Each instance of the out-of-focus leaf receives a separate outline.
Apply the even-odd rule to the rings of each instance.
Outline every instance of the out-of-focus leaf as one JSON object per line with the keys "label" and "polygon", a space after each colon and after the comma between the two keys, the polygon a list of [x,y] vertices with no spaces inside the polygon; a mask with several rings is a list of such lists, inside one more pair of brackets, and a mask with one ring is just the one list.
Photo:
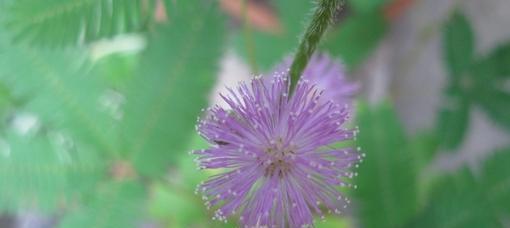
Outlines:
{"label": "out-of-focus leaf", "polygon": [[463,14],[459,12],[455,12],[451,17],[444,27],[443,36],[443,46],[444,56],[448,70],[451,76],[455,78],[460,78],[464,72],[469,67],[473,60],[474,50],[474,35],[469,23]]}
{"label": "out-of-focus leaf", "polygon": [[193,194],[193,191],[189,191],[175,186],[176,185],[165,185],[158,184],[153,187],[152,197],[149,203],[149,213],[160,222],[163,222],[166,227],[176,228],[199,227],[224,228],[232,228],[239,227],[235,218],[229,218],[226,223],[212,219],[213,215],[213,212],[207,210],[200,196]]}
{"label": "out-of-focus leaf", "polygon": [[487,159],[483,166],[483,169],[481,177],[481,185],[484,189],[487,199],[499,215],[508,216],[510,215],[510,148],[507,148],[497,151],[491,158]]}
{"label": "out-of-focus leaf", "polygon": [[315,225],[315,227],[320,228],[347,228],[352,227],[352,226],[349,220],[345,217],[327,216],[324,221],[320,221],[320,218],[316,219],[317,221]]}
{"label": "out-of-focus leaf", "polygon": [[2,83],[0,83],[0,113],[6,109],[10,102],[10,97],[11,97],[9,89]]}
{"label": "out-of-focus leaf", "polygon": [[113,88],[120,91],[124,91],[129,82],[133,77],[134,71],[137,65],[136,64],[138,60],[138,56],[130,54],[114,54],[105,57],[101,59],[96,63],[99,75],[103,78],[108,85]]}
{"label": "out-of-focus leaf", "polygon": [[349,69],[353,69],[365,59],[377,45],[382,38],[387,28],[387,23],[380,12],[371,12],[373,13],[359,14],[348,18],[340,24],[338,29],[331,34],[325,41],[322,48],[329,51],[334,55],[340,56],[342,60]]}
{"label": "out-of-focus leaf", "polygon": [[[203,170],[197,170],[197,165],[194,161],[196,155],[189,155],[185,156],[182,156],[177,167],[177,173],[176,177],[180,180],[176,180],[185,188],[190,191],[194,191],[195,187],[202,181],[204,181],[207,177],[207,171]],[[188,147],[188,151],[193,150],[204,149],[208,147],[208,142],[197,134],[193,134],[190,145]]]}
{"label": "out-of-focus leaf", "polygon": [[46,212],[51,212],[64,206],[69,205],[87,193],[104,174],[103,164],[93,152],[83,147],[72,149],[66,148],[57,141],[39,135],[32,137],[23,137],[9,132],[5,137],[0,137],[0,209],[11,211],[30,208]]}
{"label": "out-of-focus leaf", "polygon": [[273,2],[282,26],[282,30],[276,33],[252,32],[248,38],[252,40],[247,40],[246,34],[243,34],[241,29],[237,37],[237,46],[240,53],[248,59],[253,57],[260,70],[265,71],[276,65],[298,46],[299,40],[299,36],[304,29],[304,23],[309,11],[312,9],[312,1],[281,0],[277,0]]}
{"label": "out-of-focus leaf", "polygon": [[483,109],[492,120],[499,124],[503,127],[510,130],[510,93],[502,90],[487,88],[479,88],[474,91],[474,98],[477,102]]}
{"label": "out-of-focus leaf", "polygon": [[216,77],[217,64],[221,56],[224,37],[223,21],[215,6],[210,2],[205,2],[201,4],[191,1],[180,1],[169,7],[170,24],[159,27],[149,39],[147,50],[142,54],[140,67],[126,93],[126,103],[123,134],[124,149],[131,157],[137,170],[144,175],[153,175],[162,174],[169,164],[175,163],[188,143],[201,108],[207,104],[207,97]]}
{"label": "out-of-focus leaf", "polygon": [[468,128],[470,103],[465,94],[458,87],[452,86],[445,91],[443,101],[444,102],[441,106],[439,113],[437,124],[437,133],[440,146],[447,149],[454,149],[458,147],[463,140],[465,133]]}
{"label": "out-of-focus leaf", "polygon": [[496,48],[487,56],[481,59],[475,63],[475,72],[476,76],[481,80],[479,81],[485,81],[489,79],[496,79],[500,78],[502,79],[510,77],[510,42],[500,46]]}
{"label": "out-of-focus leaf", "polygon": [[360,12],[365,13],[370,12],[377,9],[379,7],[384,4],[387,0],[352,0],[348,1],[352,7],[353,7],[356,12]]}
{"label": "out-of-focus leaf", "polygon": [[21,45],[15,45],[10,42],[8,34],[3,29],[0,33],[0,78],[11,90],[14,97],[26,97],[28,101],[24,106],[24,110],[38,116],[45,124],[71,134],[75,139],[92,144],[103,151],[112,154],[117,152],[115,143],[117,135],[116,130],[117,121],[111,114],[110,108],[104,104],[109,98],[105,96],[106,88],[105,83],[102,83],[88,60],[87,52],[83,49],[47,50],[34,49]]}
{"label": "out-of-focus leaf", "polygon": [[502,227],[492,210],[485,199],[480,187],[475,181],[473,175],[466,169],[464,169],[456,175],[446,177],[436,183],[430,197],[429,204],[408,227],[419,228],[423,227],[454,228]]}
{"label": "out-of-focus leaf", "polygon": [[179,189],[174,186],[163,186],[162,184],[158,184],[153,187],[152,198],[149,209],[152,216],[156,217],[157,219],[166,223],[168,227],[175,227],[179,228],[192,227],[209,227],[212,221],[210,221],[212,216],[208,215],[205,207],[199,196],[193,194],[193,191]]}
{"label": "out-of-focus leaf", "polygon": [[97,189],[89,200],[64,216],[58,227],[67,228],[88,228],[92,227],[96,228],[131,227],[140,227],[143,218],[145,191],[141,185],[135,182],[109,182],[103,184]]}
{"label": "out-of-focus leaf", "polygon": [[[414,170],[420,175],[417,179],[417,199],[419,207],[426,204],[427,197],[427,193],[429,189],[433,179],[426,175],[422,172],[431,162],[434,158],[438,151],[439,144],[439,140],[437,132],[422,132],[409,140],[408,147],[408,151],[413,157],[414,162],[413,163]],[[424,178],[425,175],[428,178]]]}
{"label": "out-of-focus leaf", "polygon": [[420,170],[429,164],[429,163],[434,157],[438,151],[439,137],[435,132],[423,132],[414,137],[410,140],[408,144],[410,153],[412,153],[414,157],[416,170]]}
{"label": "out-of-focus leaf", "polygon": [[0,82],[0,129],[4,127],[5,124],[10,111],[11,111],[12,107],[12,98],[10,92],[10,91],[4,84]]}
{"label": "out-of-focus leaf", "polygon": [[16,0],[1,9],[0,14],[5,14],[5,21],[1,22],[14,34],[16,39],[23,40],[28,42],[53,46],[59,46],[69,44],[76,44],[82,42],[87,42],[101,38],[106,38],[124,32],[132,32],[141,30],[152,17],[154,8],[155,0],[52,0]]}
{"label": "out-of-focus leaf", "polygon": [[358,123],[360,130],[358,138],[358,143],[364,153],[366,153],[366,157],[360,166],[359,171],[359,176],[355,178],[358,189],[353,192],[359,207],[359,216],[363,227],[375,227],[379,228],[392,227],[398,227],[404,224],[414,213],[417,207],[416,200],[416,172],[413,166],[413,159],[411,154],[407,150],[406,141],[404,133],[395,113],[387,103],[375,108],[364,107],[359,111]]}
{"label": "out-of-focus leaf", "polygon": [[[212,214],[208,212],[204,203],[199,194],[193,194],[198,184],[207,178],[207,173],[198,170],[192,155],[181,157],[176,169],[170,172],[169,182],[165,184],[161,183],[154,186],[152,190],[151,198],[149,204],[149,211],[151,215],[169,227],[183,228],[190,227],[235,227],[235,221],[231,221],[227,224],[221,223],[217,221],[211,221]],[[207,147],[207,142],[201,138],[198,134],[195,133],[187,149],[202,149]]]}

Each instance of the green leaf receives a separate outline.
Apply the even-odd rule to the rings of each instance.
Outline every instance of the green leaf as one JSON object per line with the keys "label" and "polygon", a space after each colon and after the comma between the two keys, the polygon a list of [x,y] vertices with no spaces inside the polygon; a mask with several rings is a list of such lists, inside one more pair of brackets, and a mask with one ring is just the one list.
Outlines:
{"label": "green leaf", "polygon": [[386,0],[350,0],[349,2],[356,12],[361,12],[366,13],[375,10],[379,7],[386,3]]}
{"label": "green leaf", "polygon": [[392,227],[398,227],[404,224],[405,221],[414,214],[417,206],[416,179],[416,172],[413,166],[413,158],[407,149],[404,133],[395,113],[389,104],[384,104],[374,108],[364,107],[359,111],[358,123],[360,131],[358,138],[358,143],[364,153],[366,153],[366,157],[360,166],[359,171],[359,177],[355,178],[358,189],[353,192],[359,207],[359,216],[363,227],[375,227],[379,228]]}
{"label": "green leaf", "polygon": [[474,98],[478,105],[480,105],[490,118],[501,126],[507,128],[505,129],[510,130],[510,93],[506,91],[498,90],[500,89],[483,88],[479,88],[474,91]]}
{"label": "green leaf", "polygon": [[172,186],[166,186],[158,184],[153,188],[152,198],[150,205],[150,211],[151,215],[166,223],[168,227],[195,227],[208,226],[211,222],[211,216],[209,216],[203,203],[199,196],[193,194],[193,191],[180,192],[183,190]]}
{"label": "green leaf", "polygon": [[38,135],[33,137],[23,137],[10,133],[0,140],[0,159],[0,210],[16,211],[22,209],[37,209],[43,212],[52,212],[64,206],[68,206],[83,196],[95,185],[105,172],[102,163],[93,151],[83,147],[78,147],[74,149],[70,149],[58,144],[57,139]]}
{"label": "green leaf", "polygon": [[[212,221],[212,212],[207,211],[200,194],[193,194],[198,184],[206,179],[208,175],[206,172],[197,170],[197,167],[194,161],[194,156],[189,155],[187,156],[182,156],[176,168],[171,170],[167,183],[158,183],[151,189],[152,193],[149,202],[149,213],[163,223],[168,227],[184,228],[189,227],[236,227],[232,221],[226,224],[216,221]],[[190,143],[187,147],[188,150],[195,149],[202,149],[207,147],[208,143],[197,134],[194,134]]]}
{"label": "green leaf", "polygon": [[136,68],[139,59],[137,55],[127,54],[113,54],[100,59],[96,64],[97,65],[98,73],[107,85],[117,91],[124,92],[130,81],[134,76],[134,71]]}
{"label": "green leaf", "polygon": [[434,158],[438,151],[439,137],[435,132],[422,132],[412,138],[409,142],[409,152],[413,154],[415,162],[415,166],[416,170],[420,170],[429,164]]}
{"label": "green leaf", "polygon": [[13,104],[12,99],[13,99],[10,92],[9,88],[7,88],[4,84],[0,82],[0,129],[2,129],[3,128],[12,109]]}
{"label": "green leaf", "polygon": [[127,92],[123,134],[123,141],[124,149],[131,157],[136,168],[144,175],[155,175],[162,174],[170,164],[175,164],[178,157],[182,154],[194,130],[194,126],[201,109],[207,104],[207,99],[211,88],[216,79],[217,65],[222,53],[224,34],[223,21],[215,6],[209,4],[197,4],[185,1],[181,1],[171,6],[171,24],[157,28],[154,34],[150,37],[147,50],[142,54],[140,68]]}
{"label": "green leaf", "polygon": [[426,227],[449,228],[457,228],[502,227],[498,220],[485,199],[483,193],[471,173],[466,168],[454,175],[446,177],[437,182],[431,194],[429,204],[408,227],[417,228]]}
{"label": "green leaf", "polygon": [[58,46],[92,41],[101,38],[107,38],[120,33],[139,31],[152,19],[152,12],[154,8],[154,0],[47,0],[43,1],[37,0],[16,0],[6,6],[0,13],[6,15],[4,25],[15,34],[15,39],[40,44],[54,46]]}
{"label": "green leaf", "polygon": [[348,18],[340,24],[338,29],[330,34],[325,41],[323,45],[324,49],[329,51],[334,55],[339,56],[346,65],[348,69],[353,69],[365,60],[378,44],[386,32],[387,24],[385,20],[380,12],[370,12],[372,13],[359,14]]}
{"label": "green leaf", "polygon": [[492,206],[498,213],[500,215],[506,216],[510,215],[510,166],[507,164],[510,164],[510,148],[507,148],[496,151],[493,156],[486,160],[483,165],[483,169],[481,177],[481,185],[484,189],[486,197]]}
{"label": "green leaf", "polygon": [[506,44],[493,51],[486,57],[480,59],[471,66],[470,71],[471,80],[469,80],[467,84],[472,86],[467,88],[471,94],[473,99],[488,115],[491,119],[507,129],[510,129],[510,92],[506,86],[508,83],[508,76],[510,76],[510,45]]}
{"label": "green leaf", "polygon": [[443,37],[443,53],[450,75],[456,78],[460,78],[464,71],[468,69],[473,60],[474,54],[474,35],[471,27],[465,16],[459,12],[455,12],[444,26]]}
{"label": "green leaf", "polygon": [[315,227],[320,228],[344,228],[353,227],[351,223],[347,218],[343,217],[331,216],[327,216],[324,221],[322,221],[318,220],[320,218],[317,218],[317,222],[316,221]]}
{"label": "green leaf", "polygon": [[[272,34],[255,31],[251,33],[253,41],[254,58],[257,65],[263,72],[268,70],[278,64],[298,46],[299,42],[299,35],[303,32],[308,13],[312,8],[312,1],[279,0],[275,0],[274,4],[283,30]],[[246,36],[241,29],[236,38],[237,46],[238,51],[246,58],[252,58],[248,52],[248,47],[246,46],[251,44],[246,40]]]}
{"label": "green leaf", "polygon": [[414,160],[413,165],[414,169],[420,176],[417,180],[417,193],[418,203],[420,207],[426,204],[427,196],[427,191],[429,190],[431,183],[434,179],[434,175],[429,175],[430,173],[426,173],[427,175],[423,175],[423,171],[427,168],[434,159],[437,154],[439,146],[439,138],[437,132],[421,132],[409,140],[408,147],[408,152],[412,155]]}
{"label": "green leaf", "polygon": [[502,79],[510,77],[510,43],[506,43],[494,49],[488,56],[487,56],[479,60],[474,64],[476,69],[475,68],[475,73],[478,78],[482,81],[486,81],[488,79]]}
{"label": "green leaf", "polygon": [[444,93],[443,103],[441,104],[437,124],[437,132],[440,146],[444,148],[452,150],[458,147],[462,142],[468,128],[470,103],[467,96],[456,86],[450,86]]}
{"label": "green leaf", "polygon": [[4,31],[0,31],[0,78],[11,90],[14,97],[26,97],[28,101],[23,107],[24,111],[36,114],[44,124],[71,134],[76,139],[94,145],[103,152],[111,154],[117,153],[116,144],[117,131],[116,127],[118,122],[112,112],[114,108],[107,102],[111,99],[108,95],[106,86],[97,75],[89,61],[87,52],[81,49],[51,50],[42,50],[34,49],[20,45],[15,45],[9,42],[8,35]]}
{"label": "green leaf", "polygon": [[103,184],[94,192],[93,197],[84,204],[76,208],[64,216],[59,225],[62,228],[87,228],[92,227],[96,228],[131,227],[139,227],[142,223],[144,207],[144,201],[146,194],[143,186],[135,182],[109,182]]}

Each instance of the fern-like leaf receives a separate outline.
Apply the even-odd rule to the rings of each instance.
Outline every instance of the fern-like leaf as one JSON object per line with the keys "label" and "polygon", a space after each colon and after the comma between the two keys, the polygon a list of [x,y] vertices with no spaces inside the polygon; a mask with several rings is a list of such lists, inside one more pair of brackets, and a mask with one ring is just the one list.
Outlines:
{"label": "fern-like leaf", "polygon": [[28,100],[24,108],[28,112],[36,114],[46,125],[61,130],[79,140],[95,146],[103,152],[116,153],[116,126],[117,122],[112,112],[116,111],[109,102],[110,98],[105,85],[96,74],[87,58],[87,53],[80,49],[52,50],[42,50],[30,48],[23,45],[13,45],[5,32],[0,30],[0,78],[12,91],[15,97],[22,97]]}
{"label": "fern-like leaf", "polygon": [[183,151],[189,140],[201,108],[206,105],[209,92],[215,80],[215,74],[218,62],[221,56],[223,36],[223,21],[216,8],[208,3],[201,4],[191,1],[180,1],[171,6],[171,24],[159,27],[150,38],[146,52],[142,54],[140,68],[126,94],[125,118],[123,120],[124,151],[128,152],[137,169],[144,175],[155,175],[164,173],[166,167],[171,164],[176,164],[175,159]]}
{"label": "fern-like leaf", "polygon": [[97,188],[90,200],[66,214],[58,226],[64,228],[88,228],[92,227],[97,228],[114,228],[121,227],[126,228],[133,227],[140,227],[143,214],[144,197],[146,197],[144,189],[139,183],[126,181],[127,182],[109,182],[102,184]]}
{"label": "fern-like leaf", "polygon": [[103,165],[93,151],[83,147],[70,150],[59,144],[55,137],[49,137],[38,135],[31,137],[25,137],[12,133],[8,133],[1,139],[3,144],[0,150],[0,211],[13,211],[30,208],[46,212],[51,212],[57,209],[73,203],[90,190],[105,172]]}
{"label": "fern-like leaf", "polygon": [[0,13],[6,14],[4,23],[8,29],[15,34],[16,39],[23,40],[35,43],[56,46],[60,46],[66,44],[75,44],[81,42],[87,42],[125,32],[132,32],[142,29],[144,25],[152,16],[152,12],[154,8],[154,0],[43,0],[17,0],[7,5]]}

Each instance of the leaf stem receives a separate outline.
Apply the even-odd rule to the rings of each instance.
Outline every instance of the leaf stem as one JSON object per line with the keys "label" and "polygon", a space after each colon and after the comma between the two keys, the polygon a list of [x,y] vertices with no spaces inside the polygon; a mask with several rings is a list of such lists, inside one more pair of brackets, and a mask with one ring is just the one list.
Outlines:
{"label": "leaf stem", "polygon": [[318,0],[317,3],[318,4],[313,14],[311,21],[306,30],[301,40],[296,54],[290,69],[290,88],[289,90],[292,95],[295,88],[300,77],[302,72],[306,66],[311,56],[315,50],[322,36],[326,30],[328,26],[333,20],[336,11],[342,4],[343,0]]}
{"label": "leaf stem", "polygon": [[248,16],[248,0],[241,0],[242,2],[242,10],[243,26],[243,30],[245,42],[245,46],[249,62],[250,65],[252,69],[251,69],[255,75],[258,74],[258,70],[256,60],[255,45],[253,40],[251,28]]}

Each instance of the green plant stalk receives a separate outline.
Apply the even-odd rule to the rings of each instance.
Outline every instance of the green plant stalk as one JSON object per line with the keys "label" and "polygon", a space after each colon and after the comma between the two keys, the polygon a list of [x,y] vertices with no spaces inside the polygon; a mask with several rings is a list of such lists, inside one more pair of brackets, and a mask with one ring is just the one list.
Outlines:
{"label": "green plant stalk", "polygon": [[251,69],[254,75],[258,75],[258,70],[256,61],[255,44],[253,40],[251,28],[248,16],[248,0],[242,0],[242,8],[243,26],[245,43],[245,47]]}
{"label": "green plant stalk", "polygon": [[318,4],[313,14],[311,21],[306,30],[300,42],[298,49],[291,66],[290,71],[290,94],[292,94],[302,73],[306,66],[311,56],[315,50],[321,38],[329,25],[333,20],[336,11],[342,4],[343,0],[318,0],[317,4]]}

